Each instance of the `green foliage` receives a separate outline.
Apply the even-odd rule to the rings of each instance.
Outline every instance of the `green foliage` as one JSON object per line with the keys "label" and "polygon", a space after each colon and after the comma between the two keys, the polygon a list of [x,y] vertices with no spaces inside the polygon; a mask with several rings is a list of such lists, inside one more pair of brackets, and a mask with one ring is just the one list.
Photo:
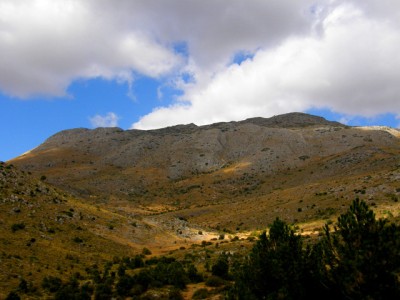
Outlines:
{"label": "green foliage", "polygon": [[157,264],[155,268],[152,270],[153,280],[154,278],[153,284],[158,282],[164,285],[172,285],[177,288],[181,289],[185,288],[189,280],[185,271],[181,263],[176,261],[169,264],[165,264],[161,262]]}
{"label": "green foliage", "polygon": [[113,295],[112,289],[113,291],[112,287],[111,282],[107,281],[96,285],[96,288],[94,298],[96,300],[107,300],[112,299],[112,293]]}
{"label": "green foliage", "polygon": [[278,219],[273,223],[268,236],[264,232],[248,256],[235,267],[235,284],[228,294],[228,299],[309,299],[313,298],[336,299],[400,299],[400,227],[383,220],[376,220],[374,213],[368,207],[365,202],[355,199],[348,212],[338,218],[337,225],[331,233],[328,225],[325,226],[325,233],[320,242],[312,246],[304,247],[301,237],[295,234],[290,227]]}
{"label": "green foliage", "polygon": [[168,257],[163,256],[159,257],[153,257],[149,259],[147,259],[145,263],[147,266],[156,265],[159,263],[169,264],[175,261],[176,261],[176,259],[172,257]]}
{"label": "green foliage", "polygon": [[[187,266],[187,271],[182,263],[173,258],[166,257],[154,258],[146,261],[147,268],[145,265],[137,274],[131,276],[125,273],[125,267],[135,261],[135,259],[123,258],[118,269],[118,281],[115,285],[116,294],[122,297],[138,296],[144,293],[151,288],[159,288],[165,286],[172,286],[173,289],[168,297],[171,299],[182,299],[179,290],[184,289],[187,283],[202,279],[196,268],[192,265]],[[143,264],[143,259],[138,260]],[[139,255],[136,259],[141,258]],[[123,271],[119,270],[123,267]]]}
{"label": "green foliage", "polygon": [[365,202],[356,199],[347,213],[340,216],[332,234],[327,225],[325,229],[325,237],[322,243],[324,263],[326,264],[326,281],[328,286],[335,290],[340,290],[345,297],[356,299],[362,299],[366,297],[373,299],[379,299],[400,298],[400,285],[399,281],[400,269],[400,227],[393,224],[388,224],[387,220],[382,219],[376,220],[374,213],[368,207]]}
{"label": "green foliage", "polygon": [[134,269],[144,267],[145,264],[143,258],[144,255],[137,255],[133,258],[125,257],[122,259],[122,263],[126,268],[127,269]]}
{"label": "green foliage", "polygon": [[268,237],[265,232],[261,235],[259,240],[252,250],[249,256],[245,260],[240,268],[236,270],[236,283],[234,288],[234,292],[239,299],[261,299],[266,296],[267,298],[276,299],[282,298],[287,299],[302,299],[305,293],[304,289],[308,285],[307,280],[309,277],[306,271],[306,252],[304,252],[301,238],[295,234],[293,230],[281,220],[276,219],[272,225]]}
{"label": "green foliage", "polygon": [[142,251],[142,254],[145,255],[151,255],[152,253],[148,248],[144,247]]}
{"label": "green foliage", "polygon": [[28,293],[29,291],[29,287],[28,283],[25,279],[21,278],[20,281],[20,282],[18,286],[18,290],[22,292],[23,293]]}
{"label": "green foliage", "polygon": [[116,285],[116,291],[118,295],[123,296],[127,296],[129,295],[132,288],[136,282],[135,282],[134,278],[128,275],[122,275],[124,276],[120,276],[119,280]]}
{"label": "green foliage", "polygon": [[224,280],[220,277],[213,275],[212,275],[205,281],[205,285],[211,287],[220,287],[224,285],[225,285],[225,280]]}
{"label": "green foliage", "polygon": [[80,300],[90,300],[92,295],[93,291],[90,286],[86,285],[80,286],[79,283],[76,278],[72,278],[66,283],[61,285],[59,289],[56,292],[54,296],[55,300],[69,299]]}
{"label": "green foliage", "polygon": [[6,300],[18,300],[22,299],[20,297],[16,292],[12,291],[11,291],[5,299]]}
{"label": "green foliage", "polygon": [[203,280],[203,276],[200,274],[199,273],[197,269],[193,264],[189,264],[189,266],[187,266],[187,275],[190,281],[191,282],[195,283],[202,282]]}
{"label": "green foliage", "polygon": [[209,291],[205,288],[201,288],[197,290],[193,293],[192,299],[199,300],[203,299],[207,299],[210,295]]}
{"label": "green foliage", "polygon": [[82,239],[79,237],[74,237],[73,240],[74,242],[80,244],[84,242],[83,239]]}
{"label": "green foliage", "polygon": [[222,277],[220,278],[228,279],[229,277],[229,267],[228,258],[226,254],[224,253],[222,253],[218,258],[215,264],[211,267],[211,271],[212,275]]}
{"label": "green foliage", "polygon": [[125,274],[126,270],[126,266],[122,264],[120,264],[118,268],[117,273],[119,277],[123,277]]}
{"label": "green foliage", "polygon": [[62,281],[60,278],[52,276],[47,276],[49,277],[44,277],[42,281],[42,287],[52,293],[56,292],[60,289],[62,285]]}
{"label": "green foliage", "polygon": [[11,228],[12,232],[16,232],[16,231],[25,229],[26,225],[23,223],[16,223],[12,225]]}
{"label": "green foliage", "polygon": [[171,289],[168,295],[168,300],[184,300],[184,299],[182,295],[180,290],[176,288],[172,288],[174,289]]}
{"label": "green foliage", "polygon": [[[247,256],[220,254],[216,259],[208,249],[203,249],[208,273],[205,272],[206,280],[205,284],[209,287],[219,287],[216,292],[227,291],[227,299],[326,299],[400,299],[400,226],[391,224],[386,220],[377,220],[374,214],[363,201],[356,199],[349,208],[348,212],[340,216],[334,225],[326,224],[318,240],[305,239],[296,234],[292,227],[277,218],[273,223],[268,233],[263,232]],[[103,268],[96,265],[86,268],[87,275],[74,277],[64,282],[58,277],[48,276],[43,279],[41,287],[55,299],[149,299],[152,295],[153,290],[162,290],[164,299],[182,299],[181,291],[189,283],[198,283],[204,280],[203,275],[199,273],[194,263],[200,263],[199,257],[189,253],[185,255],[185,260],[180,261],[172,257],[145,257],[150,251],[145,247],[142,254],[130,257],[115,258],[112,262],[105,263]],[[8,295],[7,299],[19,299],[18,293],[26,297],[34,296],[35,287],[21,278],[19,285],[14,287],[14,291]],[[205,299],[214,293],[201,288],[193,294],[193,299]],[[25,228],[25,223],[19,223],[10,227],[14,232]],[[86,241],[72,235],[69,239],[79,244]],[[67,255],[67,259],[73,260],[73,255]]]}

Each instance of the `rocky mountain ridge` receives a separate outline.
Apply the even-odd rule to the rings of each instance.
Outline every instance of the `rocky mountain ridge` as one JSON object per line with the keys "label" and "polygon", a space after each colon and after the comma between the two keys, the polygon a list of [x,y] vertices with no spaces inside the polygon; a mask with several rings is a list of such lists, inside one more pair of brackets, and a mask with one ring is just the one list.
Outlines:
{"label": "rocky mountain ridge", "polygon": [[[290,207],[298,196],[310,207],[320,205],[322,210],[328,208],[335,199],[352,199],[355,190],[364,190],[365,178],[373,178],[377,183],[384,176],[389,176],[389,182],[395,182],[397,169],[400,165],[400,147],[398,130],[387,128],[368,128],[350,127],[315,116],[299,113],[292,113],[267,119],[255,118],[237,122],[219,123],[205,126],[181,125],[155,130],[123,130],[119,128],[75,129],[61,132],[51,137],[40,146],[11,161],[22,169],[38,175],[45,174],[50,183],[88,201],[110,205],[117,209],[139,214],[171,214],[175,216],[183,216],[201,224],[210,223],[209,218],[213,218],[213,226],[235,226],[228,223],[239,218],[237,214],[248,215],[248,228],[264,226],[280,212],[289,220],[303,220],[315,218],[316,211],[308,210],[309,214],[300,214],[300,218],[282,208],[271,209],[271,205],[280,206],[273,201],[282,201]],[[380,193],[398,195],[396,189],[391,185],[380,188]],[[236,215],[226,211],[226,205],[237,205]],[[364,194],[373,199],[375,194]]]}

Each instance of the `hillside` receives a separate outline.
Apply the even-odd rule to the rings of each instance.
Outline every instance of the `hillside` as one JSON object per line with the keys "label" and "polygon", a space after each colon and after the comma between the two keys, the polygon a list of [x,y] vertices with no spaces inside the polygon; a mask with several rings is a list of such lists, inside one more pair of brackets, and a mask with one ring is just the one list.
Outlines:
{"label": "hillside", "polygon": [[[28,153],[0,165],[1,251],[0,300],[21,284],[23,278],[32,287],[27,294],[40,298],[44,296],[40,287],[44,277],[51,275],[65,280],[79,273],[81,284],[90,278],[89,268],[111,264],[116,272],[121,258],[140,254],[144,248],[149,248],[154,255],[171,254],[185,262],[189,256],[201,270],[223,250],[239,254],[247,249],[256,235],[278,217],[291,224],[303,235],[312,237],[321,232],[323,225],[345,212],[356,197],[363,199],[373,208],[377,216],[396,220],[400,219],[400,151],[399,130],[383,127],[351,127],[306,114],[294,113],[266,119],[256,118],[238,122],[221,123],[204,126],[184,125],[149,131],[123,130],[118,128],[78,129],[67,130],[56,134]],[[205,286],[194,284],[183,293],[188,300],[195,290]]]}
{"label": "hillside", "polygon": [[[20,171],[13,165],[0,162],[0,169],[0,270],[0,299],[4,299],[9,292],[17,287],[22,279],[29,282],[29,289],[38,289],[41,285],[43,278],[50,275],[68,279],[75,274],[85,274],[87,268],[95,265],[100,267],[117,257],[128,257],[142,253],[143,248],[148,247],[157,253],[166,253],[171,249],[186,244],[182,238],[144,220],[139,216],[117,214],[108,209],[86,203],[69,194],[46,183],[46,177],[37,178],[28,172]],[[182,221],[176,220],[176,225],[185,229],[188,235],[190,230]],[[34,292],[31,296],[42,298],[43,294]]]}
{"label": "hillside", "polygon": [[40,146],[12,161],[16,166],[39,176],[46,175],[48,182],[91,203],[127,215],[154,216],[158,225],[160,217],[164,221],[182,217],[194,224],[212,229],[249,230],[264,228],[278,215],[289,222],[302,222],[316,220],[340,213],[342,208],[357,196],[362,197],[374,204],[387,203],[398,197],[399,156],[400,150],[399,131],[382,127],[366,128],[350,127],[315,116],[299,113],[292,113],[267,119],[255,118],[239,122],[219,123],[205,126],[183,125],[150,131],[132,130],[125,131],[119,128],[75,129],[61,132],[51,137]]}

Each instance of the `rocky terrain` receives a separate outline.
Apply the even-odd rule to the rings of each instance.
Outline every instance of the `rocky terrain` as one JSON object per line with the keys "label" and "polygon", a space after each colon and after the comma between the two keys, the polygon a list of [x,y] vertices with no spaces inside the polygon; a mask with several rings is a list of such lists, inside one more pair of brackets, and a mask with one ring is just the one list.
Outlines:
{"label": "rocky terrain", "polygon": [[[83,274],[88,266],[117,261],[116,257],[133,256],[148,248],[155,255],[173,253],[182,259],[191,256],[198,265],[204,265],[212,252],[204,247],[220,247],[233,254],[244,250],[250,245],[244,241],[255,237],[278,217],[291,224],[303,235],[317,236],[326,222],[330,222],[346,210],[354,198],[361,198],[373,208],[377,216],[400,221],[400,131],[385,127],[351,127],[299,112],[268,118],[255,118],[239,122],[219,123],[205,126],[183,125],[148,131],[107,128],[66,130],[56,134],[34,149],[6,163],[0,163],[0,223],[1,227],[0,276],[0,300],[25,277],[32,286],[39,287],[45,275],[55,275],[65,278],[77,273]],[[28,294],[44,296],[32,288]],[[185,293],[189,293],[200,286],[195,285]],[[203,248],[194,251],[196,244],[200,244]]]}
{"label": "rocky terrain", "polygon": [[[40,146],[11,161],[20,168],[38,175],[46,175],[48,182],[90,202],[106,206],[129,214],[182,217],[198,225],[234,230],[238,227],[250,230],[264,227],[278,215],[291,222],[300,222],[318,218],[326,211],[339,212],[341,205],[335,205],[362,195],[372,201],[384,194],[384,199],[398,196],[396,184],[398,177],[400,145],[399,141],[400,133],[395,129],[380,127],[361,128],[350,127],[315,116],[301,113],[292,113],[267,119],[255,118],[239,122],[219,123],[200,127],[192,124],[147,131],[135,130],[123,130],[118,128],[76,129],[61,132],[51,137]],[[357,194],[353,191],[364,191]]]}

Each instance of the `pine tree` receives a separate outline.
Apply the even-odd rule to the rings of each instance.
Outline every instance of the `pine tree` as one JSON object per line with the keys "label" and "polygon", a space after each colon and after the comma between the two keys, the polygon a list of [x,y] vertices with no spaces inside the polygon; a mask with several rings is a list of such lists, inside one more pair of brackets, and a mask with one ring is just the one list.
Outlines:
{"label": "pine tree", "polygon": [[340,291],[342,298],[361,299],[369,298],[378,299],[400,298],[399,276],[400,272],[400,227],[394,224],[390,224],[384,219],[377,220],[374,213],[365,202],[356,199],[350,207],[349,211],[338,218],[337,226],[331,234],[329,226],[325,226],[325,237],[322,243],[324,261],[326,265],[325,280],[332,290]]}

